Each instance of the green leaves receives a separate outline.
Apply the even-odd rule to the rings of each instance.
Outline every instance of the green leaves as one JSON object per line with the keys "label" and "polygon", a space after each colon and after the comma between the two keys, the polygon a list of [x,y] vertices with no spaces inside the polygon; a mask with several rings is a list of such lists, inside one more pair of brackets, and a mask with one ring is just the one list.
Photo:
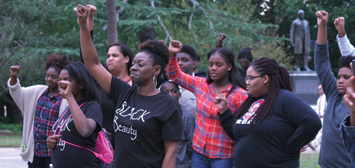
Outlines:
{"label": "green leaves", "polygon": [[[276,31],[278,25],[267,23],[261,23],[260,18],[251,18],[252,14],[259,8],[248,0],[226,0],[220,1],[196,0],[199,4],[194,6],[191,0],[180,1],[162,0],[154,0],[155,9],[150,6],[150,1],[136,0],[129,0],[127,4],[121,0],[116,0],[116,9],[120,10],[118,24],[118,41],[125,43],[136,53],[138,52],[139,39],[138,34],[143,27],[154,26],[157,34],[157,39],[166,40],[166,35],[156,16],[159,16],[173,38],[182,42],[193,46],[202,58],[202,66],[207,63],[207,53],[216,46],[218,34],[222,32],[228,36],[224,41],[224,46],[233,50],[237,54],[243,47],[252,47],[257,58],[262,54],[261,50],[274,51],[275,57],[281,57],[285,55],[279,48],[282,39],[272,35],[271,31]],[[0,53],[0,70],[4,72],[0,76],[1,85],[5,85],[5,81],[10,77],[8,72],[11,65],[19,64],[22,70],[19,76],[22,84],[26,86],[40,83],[44,83],[44,63],[47,57],[54,53],[65,54],[73,61],[79,61],[79,28],[73,8],[78,4],[88,5],[79,0],[15,0],[11,1],[0,0]],[[101,60],[105,60],[107,43],[107,31],[104,27],[107,25],[105,0],[93,0],[89,2],[97,7],[94,25],[94,42]]]}

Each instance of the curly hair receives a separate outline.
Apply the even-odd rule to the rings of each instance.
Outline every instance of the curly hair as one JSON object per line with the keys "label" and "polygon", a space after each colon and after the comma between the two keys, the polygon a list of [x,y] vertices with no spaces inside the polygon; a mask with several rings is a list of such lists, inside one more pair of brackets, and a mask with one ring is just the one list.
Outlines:
{"label": "curly hair", "polygon": [[45,63],[45,69],[47,70],[52,67],[59,73],[64,67],[70,63],[70,62],[67,56],[65,55],[54,54],[47,58],[47,59]]}
{"label": "curly hair", "polygon": [[169,50],[167,46],[162,42],[157,40],[152,40],[142,43],[139,47],[140,51],[138,52],[147,52],[153,60],[153,65],[160,65],[161,67],[161,71],[158,77],[164,72],[165,68],[169,61]]}
{"label": "curly hair", "polygon": [[197,59],[197,55],[195,50],[192,46],[185,44],[184,45],[183,43],[181,52],[188,54],[192,60],[192,61],[196,61]]}
{"label": "curly hair", "polygon": [[351,69],[350,64],[355,57],[353,56],[341,56],[339,60],[339,69],[345,67]]}

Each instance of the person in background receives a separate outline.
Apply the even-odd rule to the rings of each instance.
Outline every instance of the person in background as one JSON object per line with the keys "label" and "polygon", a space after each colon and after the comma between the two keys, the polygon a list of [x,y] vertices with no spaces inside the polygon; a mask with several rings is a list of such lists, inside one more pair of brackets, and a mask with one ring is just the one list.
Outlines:
{"label": "person in background", "polygon": [[[195,68],[196,59],[197,55],[193,47],[189,45],[183,43],[183,47],[180,53],[177,53],[177,58],[179,66],[182,72],[183,72],[190,75],[194,75],[193,68],[194,66]],[[196,120],[196,114],[197,110],[196,99],[195,95],[193,93],[186,89],[182,88],[179,86],[181,90],[181,96],[179,99],[179,103],[183,106],[184,106],[187,111],[191,113],[194,117]]]}
{"label": "person in background", "polygon": [[[129,47],[123,43],[114,43],[109,46],[107,50],[106,66],[103,64],[108,71],[115,76],[123,80],[131,85],[133,84],[131,79],[129,75],[129,71],[134,57],[133,53]],[[112,126],[113,122],[112,116],[114,115],[115,111],[115,104],[111,101],[106,93],[96,81],[94,80],[96,86],[99,91],[100,95],[100,100],[101,98],[100,105],[103,112],[104,110],[103,117],[102,126],[109,138],[111,144],[115,149],[115,137],[111,135],[114,131]],[[97,10],[94,5],[88,5],[85,7],[89,8],[89,12],[87,21],[87,25],[90,31],[92,41],[93,39],[94,16]],[[84,61],[80,46],[80,57],[82,64]]]}
{"label": "person in background", "polygon": [[49,57],[45,63],[45,68],[46,72],[45,81],[47,85],[37,85],[26,87],[22,87],[17,76],[20,70],[20,66],[11,66],[11,77],[7,82],[10,94],[23,115],[23,123],[22,142],[20,150],[20,155],[24,161],[28,162],[28,168],[49,168],[49,164],[51,163],[51,150],[47,148],[46,141],[48,136],[52,135],[52,128],[54,123],[58,118],[59,115],[64,111],[68,104],[59,93],[58,86],[59,74],[63,67],[70,63],[67,56],[54,54]]}
{"label": "person in background", "polygon": [[345,27],[345,18],[343,17],[339,17],[334,20],[334,24],[338,32],[337,39],[339,48],[342,56],[355,56],[355,49],[353,45],[350,42],[346,34]]}
{"label": "person in background", "polygon": [[59,76],[59,82],[58,82],[60,93],[69,103],[69,108],[66,109],[53,126],[53,135],[48,137],[46,143],[48,148],[52,150],[52,157],[53,167],[57,168],[72,167],[99,167],[96,156],[90,151],[88,149],[95,151],[96,142],[99,131],[101,131],[102,115],[100,104],[100,96],[94,82],[93,78],[83,63],[79,63],[72,63],[64,67]]}
{"label": "person in background", "polygon": [[321,84],[320,86],[319,84],[318,88],[318,92],[320,96],[319,97],[317,101],[317,105],[316,112],[321,119],[322,121],[323,119],[322,120],[324,113],[324,112],[327,106],[326,96],[325,95]]}
{"label": "person in background", "polygon": [[177,53],[177,57],[179,65],[181,70],[186,73],[192,75],[194,75],[193,69],[195,66],[196,61],[197,57],[196,51],[195,50],[192,46],[185,44],[183,44],[183,47],[180,53]]}
{"label": "person in background", "polygon": [[253,168],[260,167],[291,167],[295,168],[299,167],[300,149],[314,138],[321,127],[321,123],[319,118],[311,107],[301,98],[291,92],[291,83],[289,74],[286,68],[281,66],[273,59],[264,57],[253,61],[247,71],[246,81],[248,97],[238,110],[235,117],[227,105],[227,100],[223,94],[216,96],[215,101],[216,106],[219,110],[218,114],[222,125],[224,129],[232,139],[236,141],[233,154],[234,162],[233,167]]}
{"label": "person in background", "polygon": [[248,46],[247,48],[244,48],[239,52],[238,57],[237,59],[239,63],[242,68],[242,73],[244,77],[246,76],[246,72],[250,65],[253,60],[252,53],[251,54],[251,50]]}
{"label": "person in background", "polygon": [[218,110],[213,102],[215,95],[222,93],[225,94],[228,99],[228,105],[234,113],[246,98],[244,81],[238,73],[237,68],[234,63],[234,55],[231,50],[224,48],[217,48],[213,49],[208,53],[209,65],[209,72],[207,78],[204,78],[190,75],[182,72],[179,67],[176,57],[177,53],[180,53],[182,49],[182,44],[178,41],[172,40],[169,45],[170,55],[170,61],[167,69],[169,78],[182,87],[189,90],[194,93],[197,99],[197,118],[193,140],[193,144],[192,168],[205,168],[203,167],[219,168],[232,167],[233,158],[232,157],[234,142],[228,136],[221,126],[219,122],[217,114]]}
{"label": "person in background", "polygon": [[349,115],[349,109],[343,101],[343,97],[346,92],[346,90],[351,84],[350,78],[353,74],[350,68],[350,63],[354,57],[340,57],[339,64],[339,71],[335,78],[332,72],[330,64],[328,47],[327,36],[327,31],[328,13],[325,11],[317,11],[316,14],[317,18],[318,32],[315,50],[315,69],[322,86],[327,99],[327,107],[323,115],[322,141],[319,158],[319,162],[320,167],[335,167],[348,168],[352,167],[352,162],[348,152],[343,142],[339,128],[344,118]]}
{"label": "person in background", "polygon": [[[346,116],[341,124],[341,128],[340,129],[342,133],[342,138],[344,142],[345,146],[349,153],[350,154],[353,166],[355,168],[355,119],[355,78],[353,75],[350,79],[350,85],[347,89],[347,91],[343,98],[344,103],[346,104],[350,111],[350,115]],[[355,68],[353,66],[351,62],[351,69]]]}
{"label": "person in background", "polygon": [[[182,137],[182,141],[180,141],[179,145],[179,149],[177,155],[176,163],[175,168],[187,168],[191,167],[191,159],[193,150],[192,147],[192,141],[195,123],[195,119],[193,115],[189,112],[186,110],[184,106],[181,106],[182,114],[183,132]],[[163,90],[167,92],[174,98],[178,100],[181,95],[179,91],[179,86],[175,83],[171,81],[165,81],[161,86],[160,90]]]}
{"label": "person in background", "polygon": [[206,71],[200,71],[199,72],[198,67],[200,63],[200,59],[201,61],[200,55],[196,53],[196,58],[195,65],[193,69],[194,75],[197,76],[206,78]]}
{"label": "person in background", "polygon": [[[318,92],[320,96],[319,97],[317,101],[317,103],[316,112],[320,119],[323,124],[323,118],[324,112],[326,108],[327,104],[326,97],[323,90],[322,85],[319,85],[318,88]],[[313,143],[307,145],[311,145],[311,147],[314,151],[315,150],[321,145],[322,132],[322,128],[318,133],[316,137],[312,142]]]}
{"label": "person in background", "polygon": [[167,93],[156,89],[156,78],[162,74],[169,59],[169,51],[166,45],[162,42],[154,40],[148,41],[140,45],[140,50],[136,55],[133,61],[130,70],[130,76],[132,81],[135,85],[131,86],[124,81],[114,76],[104,68],[100,62],[97,52],[90,37],[90,32],[87,26],[87,17],[89,9],[81,5],[77,5],[75,12],[79,20],[81,45],[84,61],[86,66],[95,79],[105,91],[116,105],[116,111],[113,117],[114,122],[115,150],[113,167],[135,167],[168,168],[174,167],[179,144],[182,138],[182,118],[180,104]]}

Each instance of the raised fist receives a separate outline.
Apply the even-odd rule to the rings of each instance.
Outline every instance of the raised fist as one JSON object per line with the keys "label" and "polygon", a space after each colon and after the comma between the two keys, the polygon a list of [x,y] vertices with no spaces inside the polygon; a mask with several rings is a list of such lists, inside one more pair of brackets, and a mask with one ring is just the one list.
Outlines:
{"label": "raised fist", "polygon": [[341,37],[345,36],[345,18],[343,17],[338,17],[340,18],[336,18],[334,21],[334,24],[338,32],[340,38]]}
{"label": "raised fist", "polygon": [[317,20],[317,25],[320,26],[326,26],[328,21],[328,13],[325,11],[318,11],[316,12]]}
{"label": "raised fist", "polygon": [[16,77],[17,77],[18,73],[19,73],[20,67],[18,66],[11,66],[10,68],[11,76]]}
{"label": "raised fist", "polygon": [[174,40],[172,40],[169,45],[169,49],[170,53],[174,53],[175,54],[181,52],[182,48],[182,43],[178,41]]}
{"label": "raised fist", "polygon": [[96,6],[92,5],[88,4],[90,5],[86,5],[87,8],[89,8],[89,17],[94,17],[94,16],[97,11],[97,10]]}
{"label": "raised fist", "polygon": [[88,8],[84,6],[79,4],[78,6],[74,8],[74,12],[75,12],[78,18],[78,24],[81,26],[86,26],[87,24],[87,20],[89,12],[89,8]]}
{"label": "raised fist", "polygon": [[220,33],[218,37],[218,40],[221,41],[222,41],[227,37],[226,34],[222,33]]}
{"label": "raised fist", "polygon": [[71,82],[62,80],[63,81],[59,81],[58,83],[59,91],[63,98],[67,98],[67,95],[68,97],[71,93],[72,95],[71,90]]}

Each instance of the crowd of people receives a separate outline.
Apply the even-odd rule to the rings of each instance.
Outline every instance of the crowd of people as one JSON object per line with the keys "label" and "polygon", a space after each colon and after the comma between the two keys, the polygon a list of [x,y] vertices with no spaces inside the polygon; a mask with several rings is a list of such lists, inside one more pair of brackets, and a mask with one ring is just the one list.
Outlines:
{"label": "crowd of people", "polygon": [[207,54],[208,64],[208,72],[198,70],[200,57],[192,46],[173,39],[167,47],[162,41],[152,40],[141,43],[135,57],[129,46],[123,43],[112,44],[108,47],[106,63],[101,63],[93,42],[93,26],[96,7],[92,5],[79,5],[74,9],[80,29],[80,54],[81,62],[69,62],[68,57],[55,54],[49,57],[45,64],[46,75],[45,80],[47,85],[36,85],[22,88],[17,77],[20,71],[20,66],[10,66],[11,76],[8,82],[10,94],[23,114],[23,136],[20,155],[30,168],[48,168],[51,164],[54,168],[75,167],[102,167],[96,155],[92,153],[97,145],[96,140],[100,131],[104,131],[114,150],[112,163],[106,166],[121,168],[141,167],[184,168],[229,168],[282,167],[299,168],[300,151],[314,139],[322,127],[319,163],[320,167],[355,167],[352,161],[355,157],[355,79],[350,62],[355,58],[355,49],[346,37],[344,17],[337,18],[334,23],[339,33],[337,37],[342,56],[339,61],[339,72],[335,78],[331,70],[327,42],[327,31],[328,13],[324,11],[317,11],[318,34],[315,49],[315,68],[321,84],[318,89],[325,95],[320,98],[316,113],[305,101],[293,93],[289,73],[286,68],[267,56],[253,60],[251,48],[245,48],[240,51],[237,59],[242,68],[236,66],[233,51],[223,47],[223,41],[227,36],[223,32],[219,35],[216,47]]}

